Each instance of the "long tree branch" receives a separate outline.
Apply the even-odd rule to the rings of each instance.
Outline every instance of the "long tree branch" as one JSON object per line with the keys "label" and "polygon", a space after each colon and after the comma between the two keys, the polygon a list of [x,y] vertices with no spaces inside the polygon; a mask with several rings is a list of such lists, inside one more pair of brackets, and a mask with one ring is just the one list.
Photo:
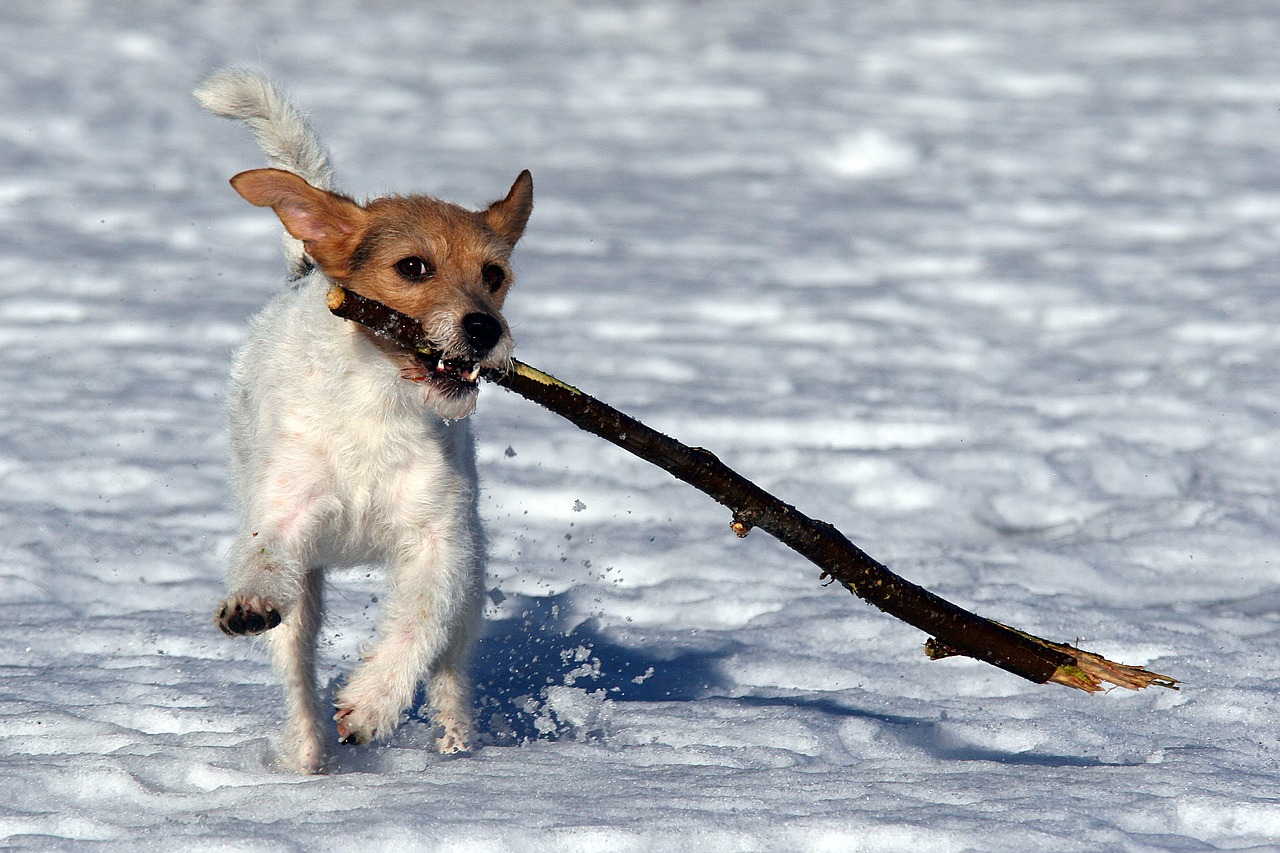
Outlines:
{"label": "long tree branch", "polygon": [[[902,578],[858,548],[830,524],[810,518],[729,468],[707,449],[689,447],[561,381],[524,363],[514,361],[511,371],[484,370],[484,378],[529,399],[588,431],[663,469],[732,510],[732,530],[742,538],[756,527],[769,533],[821,568],[823,578],[832,578],[861,599],[931,635],[925,651],[933,659],[959,654],[981,660],[1036,683],[1054,682],[1090,692],[1100,691],[1105,683],[1136,689],[1152,685],[1176,688],[1177,680],[1136,667],[1111,662],[1093,653],[1043,639],[978,616]],[[438,356],[417,321],[380,303],[335,285],[329,295],[329,308],[336,315],[357,322],[409,351]]]}

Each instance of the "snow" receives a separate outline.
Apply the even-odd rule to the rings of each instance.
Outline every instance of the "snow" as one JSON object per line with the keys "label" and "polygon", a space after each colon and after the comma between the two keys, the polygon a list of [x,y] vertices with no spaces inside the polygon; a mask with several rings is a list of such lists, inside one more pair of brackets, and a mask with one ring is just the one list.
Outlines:
{"label": "snow", "polygon": [[[162,4],[13,0],[0,11],[0,389],[0,845],[42,849],[644,851],[1140,850],[1273,849],[1280,845],[1277,726],[1280,502],[1280,304],[1273,278],[1280,252],[1280,4],[1083,0],[974,4],[959,2],[344,3],[328,0]],[[483,743],[470,757],[442,759],[418,710],[387,745],[337,750],[328,775],[293,778],[269,762],[281,704],[261,646],[225,638],[211,624],[231,522],[222,402],[230,353],[283,276],[275,224],[225,185],[230,174],[262,164],[245,130],[201,113],[188,92],[210,70],[249,62],[284,82],[333,146],[341,186],[358,195],[418,189],[477,206],[499,196],[522,167],[534,173],[536,206],[507,310],[521,357],[726,462],[927,588],[996,619],[1182,679],[1184,689],[1088,695],[1029,683],[970,660],[927,661],[918,632],[819,582],[816,569],[761,533],[737,541],[722,508],[654,469],[495,387],[483,391],[476,420],[491,546],[489,620],[477,663]],[[380,576],[373,570],[335,574],[322,660],[330,691],[371,631]]]}

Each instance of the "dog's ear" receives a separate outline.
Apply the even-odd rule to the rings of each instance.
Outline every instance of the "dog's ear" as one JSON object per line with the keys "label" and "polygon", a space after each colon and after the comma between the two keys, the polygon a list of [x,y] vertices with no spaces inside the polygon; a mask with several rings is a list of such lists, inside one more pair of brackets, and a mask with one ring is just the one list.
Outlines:
{"label": "dog's ear", "polygon": [[522,236],[532,211],[533,203],[533,187],[532,176],[528,170],[524,170],[518,176],[505,198],[490,205],[482,214],[489,227],[509,244],[514,245]]}
{"label": "dog's ear", "polygon": [[246,171],[234,176],[230,182],[239,194],[254,205],[272,207],[289,234],[303,242],[307,252],[329,276],[336,278],[346,278],[351,274],[350,257],[364,232],[369,214],[362,207],[347,197],[313,187],[295,173],[270,168]]}

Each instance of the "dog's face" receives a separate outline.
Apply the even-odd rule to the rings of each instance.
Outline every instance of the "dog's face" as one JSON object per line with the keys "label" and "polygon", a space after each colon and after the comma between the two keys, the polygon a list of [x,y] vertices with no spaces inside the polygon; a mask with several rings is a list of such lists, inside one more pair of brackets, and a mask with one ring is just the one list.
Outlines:
{"label": "dog's face", "polygon": [[444,418],[464,418],[474,410],[480,367],[504,368],[511,358],[512,340],[500,310],[513,279],[509,263],[510,253],[523,232],[532,209],[532,178],[526,170],[518,177],[505,198],[478,212],[425,196],[385,197],[361,205],[344,196],[313,187],[293,173],[274,169],[258,169],[236,175],[230,182],[252,204],[272,207],[290,234],[303,242],[307,252],[331,280],[420,320],[432,345],[443,355],[438,361],[421,359],[383,346],[389,357],[399,360],[403,377],[425,388],[427,404]]}

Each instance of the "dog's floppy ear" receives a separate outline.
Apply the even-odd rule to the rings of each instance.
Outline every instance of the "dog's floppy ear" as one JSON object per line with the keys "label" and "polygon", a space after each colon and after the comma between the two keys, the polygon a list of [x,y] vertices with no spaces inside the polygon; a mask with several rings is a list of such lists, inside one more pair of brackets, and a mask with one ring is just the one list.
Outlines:
{"label": "dog's floppy ear", "polygon": [[505,198],[490,205],[482,214],[490,228],[509,244],[514,245],[523,234],[533,208],[533,187],[532,176],[528,170],[524,170],[518,176]]}
{"label": "dog's floppy ear", "polygon": [[351,274],[349,260],[363,233],[369,215],[362,207],[347,197],[313,187],[298,175],[283,170],[266,168],[243,172],[231,178],[231,184],[240,195],[254,205],[272,207],[289,234],[303,242],[307,252],[329,276],[344,279]]}

